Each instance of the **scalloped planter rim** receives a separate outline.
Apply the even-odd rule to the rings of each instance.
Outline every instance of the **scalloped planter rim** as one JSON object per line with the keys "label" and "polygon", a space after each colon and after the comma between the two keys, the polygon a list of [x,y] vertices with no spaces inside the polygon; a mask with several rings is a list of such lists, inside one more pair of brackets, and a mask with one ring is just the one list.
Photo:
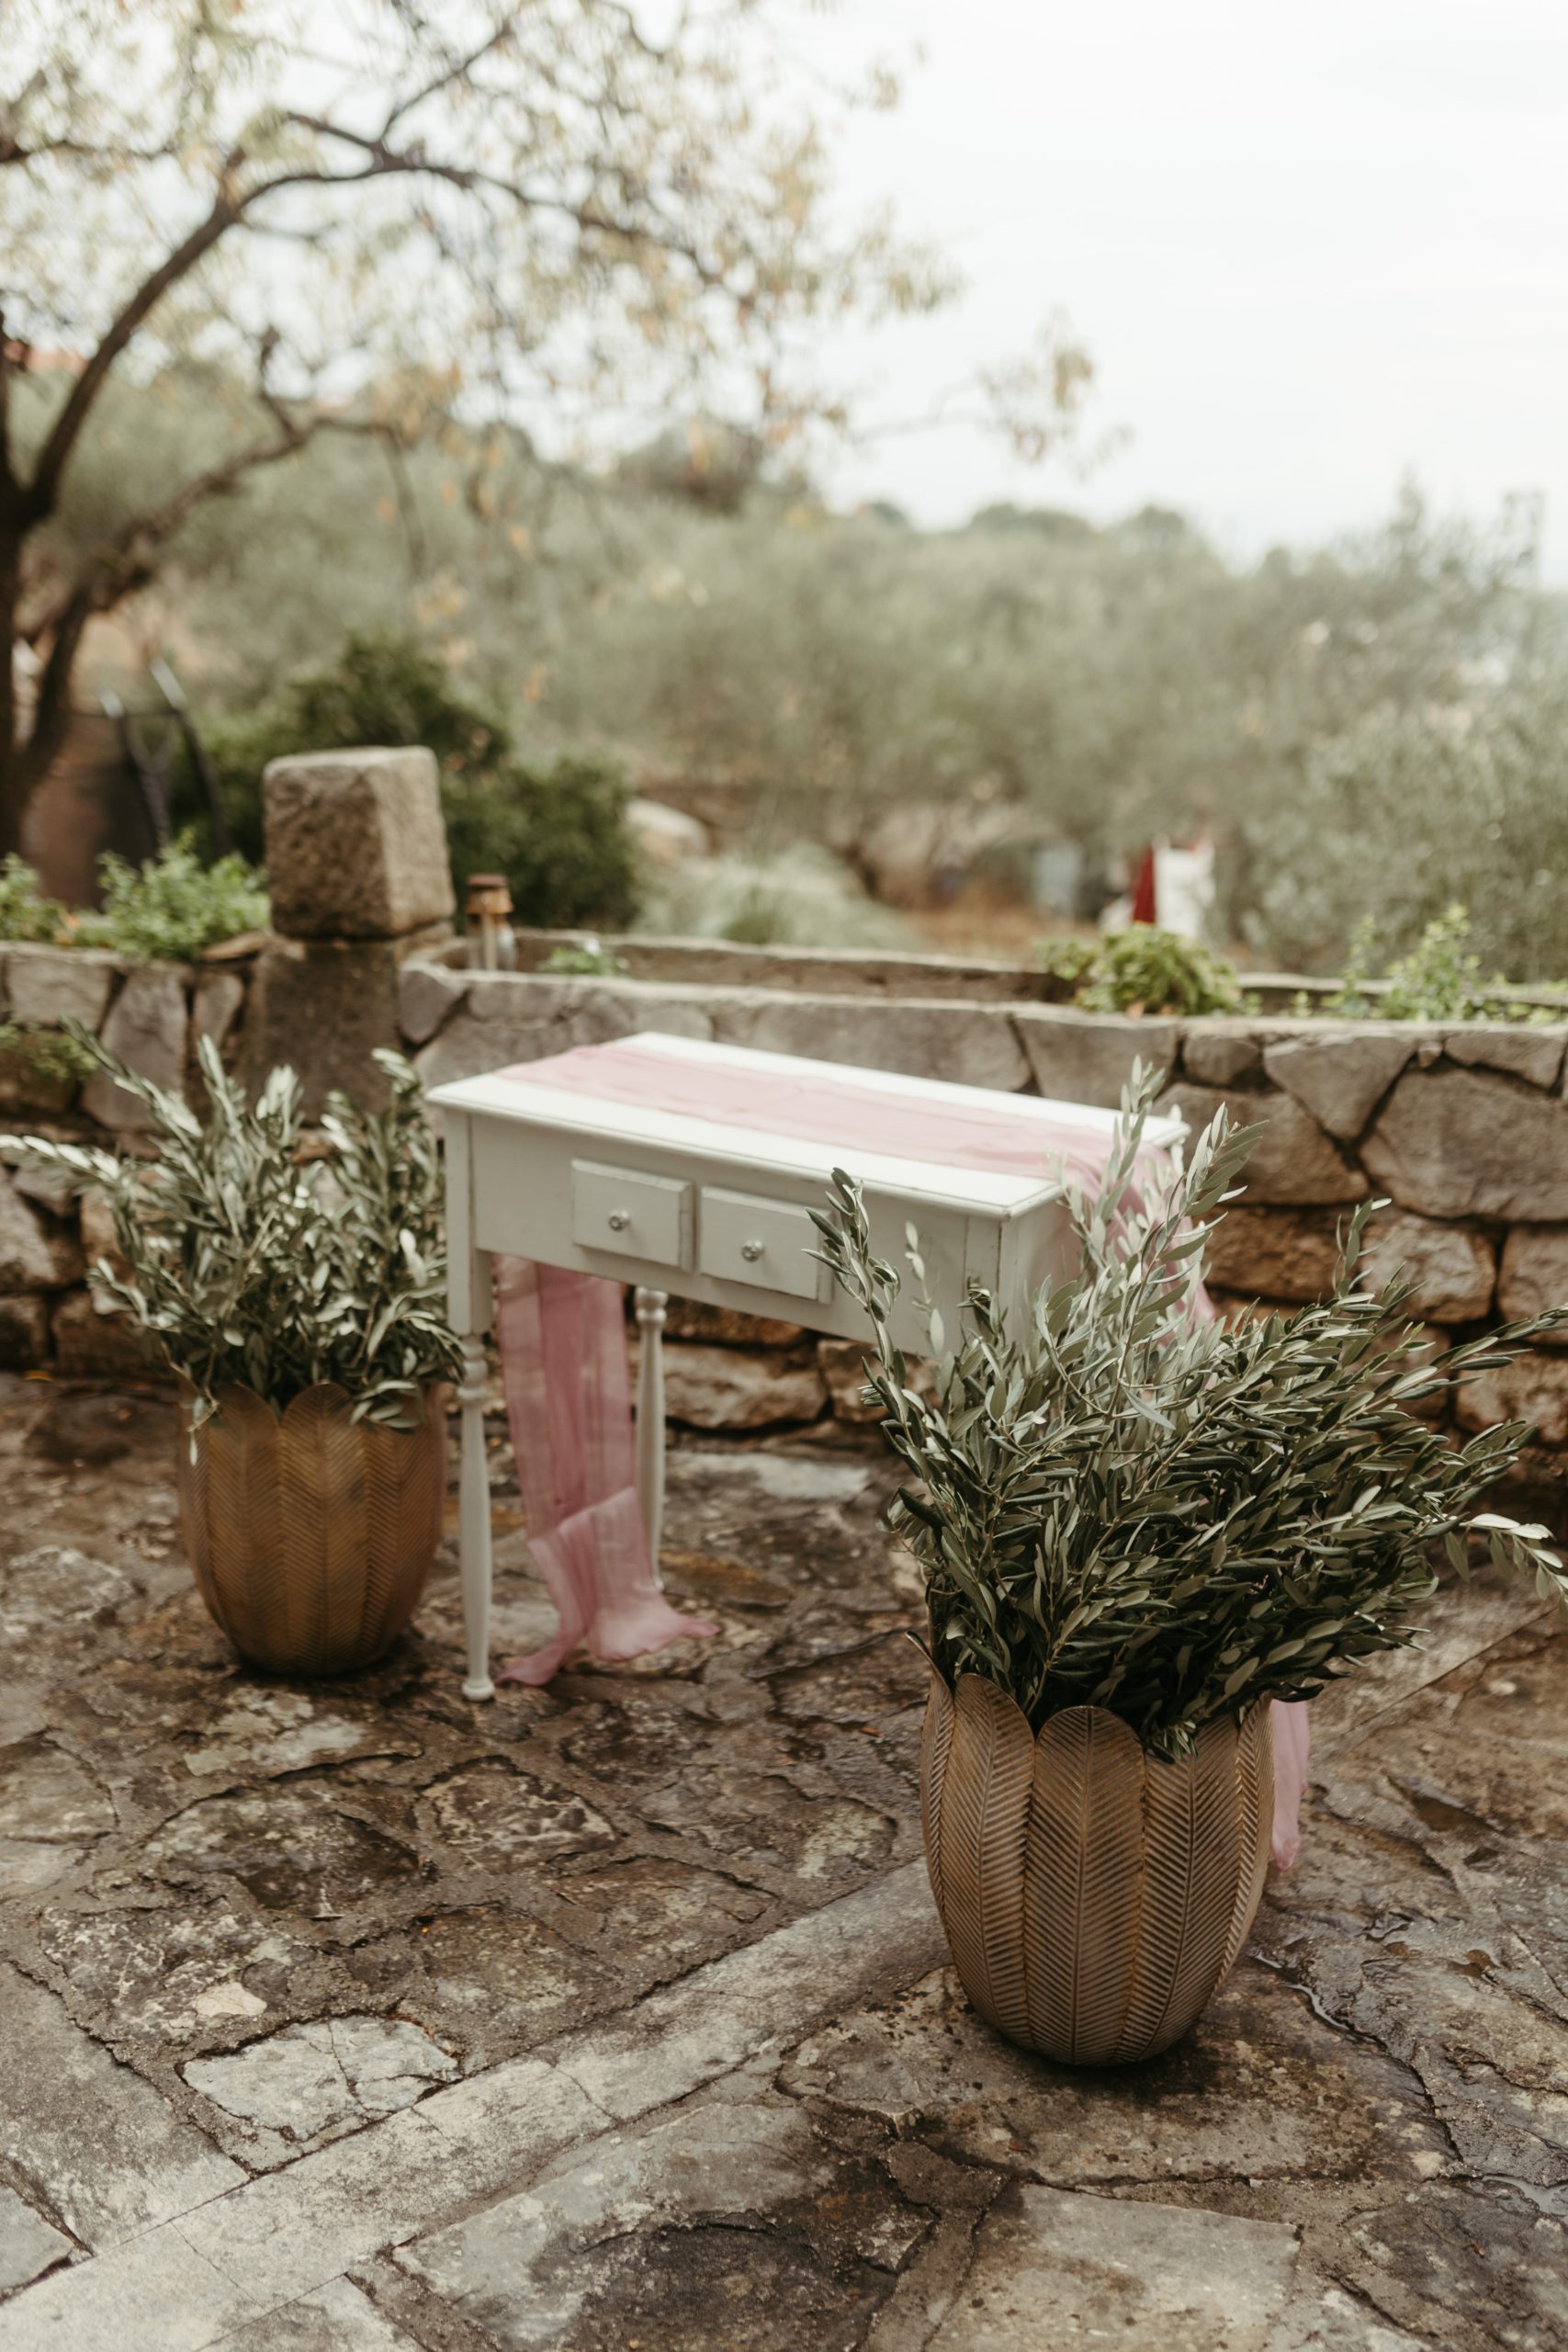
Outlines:
{"label": "scalloped planter rim", "polygon": [[218,1410],[190,1440],[188,1394],[185,1400],[177,1475],[182,1526],[197,1588],[212,1616],[248,1662],[280,1675],[323,1676],[352,1672],[379,1658],[406,1627],[423,1594],[441,1532],[445,1491],[446,1427],[439,1389],[426,1389],[421,1426],[406,1431],[352,1418],[352,1398],[333,1383],[303,1389],[280,1414],[250,1389],[230,1385],[217,1391]]}
{"label": "scalloped planter rim", "polygon": [[1153,2057],[1184,2034],[1224,1983],[1253,1923],[1267,1871],[1273,1805],[1272,1723],[1267,1703],[1204,1726],[1190,1756],[1171,1761],[1145,1752],[1129,1724],[1098,1706],[1061,1710],[1034,1736],[1012,1697],[977,1675],[960,1676],[955,1690],[933,1672],[920,1745],[921,1819],[933,1892],[959,1973],[974,2007],[1008,2039],[1060,2063],[1098,2066]]}

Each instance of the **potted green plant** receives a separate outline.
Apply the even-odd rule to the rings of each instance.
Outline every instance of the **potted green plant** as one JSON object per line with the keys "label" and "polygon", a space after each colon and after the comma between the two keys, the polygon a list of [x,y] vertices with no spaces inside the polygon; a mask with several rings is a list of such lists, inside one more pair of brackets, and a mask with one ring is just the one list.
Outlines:
{"label": "potted green plant", "polygon": [[207,1115],[127,1069],[96,1039],[78,1033],[96,1062],[146,1105],[156,1155],[142,1159],[39,1137],[0,1137],[8,1157],[60,1174],[77,1191],[98,1187],[111,1210],[119,1266],[101,1260],[89,1273],[95,1292],[134,1317],[180,1385],[184,1430],[177,1471],[183,1530],[197,1585],[212,1615],[248,1660],[277,1673],[335,1674],[377,1658],[405,1627],[422,1593],[439,1538],[445,1494],[445,1420],[438,1389],[458,1368],[458,1347],[446,1319],[439,1157],[413,1070],[396,1055],[378,1052],[389,1107],[371,1114],[333,1094],[317,1137],[306,1137],[296,1074],[275,1069],[252,1109],[208,1040],[198,1049]]}
{"label": "potted green plant", "polygon": [[1355,1275],[1370,1202],[1349,1219],[1337,1288],[1325,1302],[1227,1327],[1197,1312],[1203,1245],[1251,1143],[1219,1116],[1165,1183],[1146,1184],[1142,1136],[1155,1082],[1140,1080],[1129,1095],[1100,1191],[1068,1195],[1080,1256],[1074,1278],[1042,1291],[1026,1329],[1003,1329],[995,1300],[972,1287],[955,1347],[934,1328],[935,1393],[916,1385],[888,1329],[900,1276],[874,1253],[859,1186],[836,1173],[819,1254],[870,1319],[874,1347],[867,1375],[894,1452],[909,1474],[887,1515],[925,1571],[931,1675],[920,1762],[922,1824],[934,1893],[963,1983],[980,2013],[1011,2039],[1066,2063],[1107,2064],[1154,2055],[1191,2025],[1239,1953],[1261,1894],[1273,1807],[1269,1702],[1309,1698],[1363,1658],[1413,1640],[1438,1549],[1466,1575],[1472,1530],[1489,1537],[1493,1559],[1568,1606],[1568,1584],[1546,1531],[1473,1508],[1516,1461],[1529,1429],[1501,1425],[1456,1447],[1412,1410],[1495,1363],[1557,1313],[1431,1356],[1401,1281],[1371,1292]]}

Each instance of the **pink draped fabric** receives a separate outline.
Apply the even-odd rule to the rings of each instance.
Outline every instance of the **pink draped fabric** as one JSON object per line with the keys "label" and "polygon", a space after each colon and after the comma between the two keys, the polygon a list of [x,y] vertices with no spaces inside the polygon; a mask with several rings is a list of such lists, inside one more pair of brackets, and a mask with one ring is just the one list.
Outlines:
{"label": "pink draped fabric", "polygon": [[[1274,1778],[1274,1800],[1269,1854],[1274,1867],[1282,1871],[1291,1869],[1300,1850],[1300,1812],[1306,1787],[1310,1738],[1307,1702],[1270,1702]],[[1193,1312],[1200,1321],[1214,1320],[1214,1309],[1201,1286],[1194,1293]]]}
{"label": "pink draped fabric", "polygon": [[[717,1627],[675,1611],[660,1591],[635,1484],[634,1431],[620,1283],[502,1257],[496,1261],[498,1346],[531,1548],[561,1617],[558,1634],[544,1649],[503,1666],[499,1679],[544,1683],[581,1643],[600,1659],[624,1659]],[[974,1090],[974,1102],[944,1100],[936,1117],[929,1097],[817,1074],[690,1058],[633,1040],[570,1051],[495,1073],[523,1087],[545,1086],[641,1108],[845,1148],[996,1173],[1036,1175],[1054,1163],[1072,1182],[1089,1188],[1103,1175],[1111,1135],[1100,1124],[1043,1115],[1041,1103]],[[1305,1704],[1273,1702],[1276,1770],[1272,1858],[1282,1870],[1296,1858],[1308,1743]],[[1206,1320],[1213,1310],[1200,1290],[1194,1310]]]}
{"label": "pink draped fabric", "polygon": [[1310,1729],[1307,1702],[1272,1702],[1272,1740],[1274,1758],[1274,1807],[1270,1853],[1274,1866],[1281,1871],[1291,1869],[1300,1850],[1300,1809],[1306,1790],[1310,1743]]}
{"label": "pink draped fabric", "polygon": [[538,1685],[548,1680],[581,1642],[604,1661],[628,1659],[685,1636],[713,1635],[717,1624],[674,1611],[659,1589],[636,1485],[632,1409],[621,1285],[529,1261],[502,1257],[496,1261],[497,1343],[531,1551],[559,1613],[558,1635],[537,1653],[506,1663],[496,1679]]}

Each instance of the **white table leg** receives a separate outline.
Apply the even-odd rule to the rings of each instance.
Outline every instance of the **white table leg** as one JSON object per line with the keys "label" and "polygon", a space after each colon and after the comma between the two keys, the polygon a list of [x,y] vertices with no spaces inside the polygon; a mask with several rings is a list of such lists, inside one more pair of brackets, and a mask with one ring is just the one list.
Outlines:
{"label": "white table leg", "polygon": [[635,1293],[635,1306],[640,1339],[637,1411],[637,1475],[655,1584],[661,1585],[660,1564],[665,1487],[665,1409],[662,1341],[669,1294],[660,1290],[638,1286]]}
{"label": "white table leg", "polygon": [[457,1393],[462,1408],[459,1513],[459,1541],[462,1598],[468,1674],[463,1685],[464,1695],[473,1701],[492,1700],[496,1692],[488,1667],[491,1580],[491,1499],[484,1423],[487,1380],[487,1352],[483,1335],[470,1333],[462,1339],[464,1374]]}

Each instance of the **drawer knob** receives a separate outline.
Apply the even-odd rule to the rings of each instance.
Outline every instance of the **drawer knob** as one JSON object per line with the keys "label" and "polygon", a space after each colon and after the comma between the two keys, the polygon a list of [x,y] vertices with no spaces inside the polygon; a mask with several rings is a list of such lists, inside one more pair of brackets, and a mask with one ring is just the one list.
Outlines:
{"label": "drawer knob", "polygon": [[751,1239],[742,1243],[740,1252],[742,1259],[748,1262],[756,1262],[764,1255],[764,1244],[759,1240]]}
{"label": "drawer knob", "polygon": [[607,1221],[610,1229],[617,1233],[626,1229],[631,1220],[629,1213],[622,1209],[616,1209],[609,1214]]}

